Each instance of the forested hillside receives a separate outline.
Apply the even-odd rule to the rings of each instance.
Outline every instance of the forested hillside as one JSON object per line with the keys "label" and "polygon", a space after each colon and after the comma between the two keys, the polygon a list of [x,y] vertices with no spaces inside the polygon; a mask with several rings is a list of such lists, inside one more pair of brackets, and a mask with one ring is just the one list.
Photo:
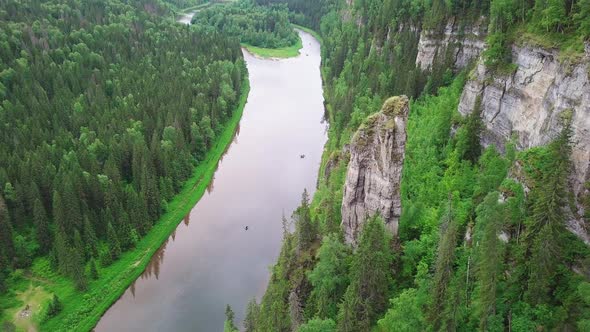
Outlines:
{"label": "forested hillside", "polygon": [[[426,67],[417,62],[421,38],[426,35],[435,40],[446,40],[449,29],[458,30],[456,39],[470,37],[474,26],[483,26],[476,38],[484,38],[487,46],[481,57],[490,72],[510,76],[518,69],[512,58],[512,46],[524,44],[557,51],[561,61],[574,66],[584,60],[584,41],[590,39],[588,1],[419,1],[373,0],[344,1],[258,0],[259,4],[286,3],[302,23],[321,31],[325,89],[330,125],[329,140],[324,153],[318,190],[310,203],[306,196],[293,216],[294,231],[285,233],[283,247],[262,302],[249,304],[245,325],[246,331],[425,331],[429,330],[468,331],[590,331],[590,248],[565,226],[578,208],[569,180],[572,168],[572,126],[584,126],[572,121],[572,110],[559,113],[559,129],[549,144],[523,149],[514,140],[501,147],[481,142],[486,127],[481,117],[482,99],[476,100],[472,115],[462,116],[457,112],[463,90],[477,59],[477,54],[464,66],[457,66],[456,55],[463,45],[450,43],[434,52],[432,64]],[[387,97],[404,94],[411,98],[401,189],[402,210],[396,235],[386,230],[378,215],[365,221],[356,248],[345,243],[341,223],[342,200],[352,137],[359,127],[366,128]],[[588,225],[587,213],[582,222]]]}
{"label": "forested hillside", "polygon": [[299,39],[298,35],[293,29],[289,20],[289,14],[285,5],[275,5],[266,7],[260,6],[256,6],[252,1],[242,0],[222,6],[214,6],[201,11],[193,19],[193,24],[208,26],[212,26],[225,35],[239,38],[242,43],[258,47],[267,48],[281,48],[295,45]]}
{"label": "forested hillside", "polygon": [[188,27],[174,22],[166,4],[149,0],[127,1],[15,1],[7,0],[0,5],[0,200],[0,301],[3,310],[16,304],[12,298],[31,265],[44,266],[48,259],[51,270],[73,280],[79,292],[85,291],[101,271],[138,243],[167,209],[168,203],[181,188],[210,150],[238,106],[247,74],[238,39],[226,37],[207,27]]}

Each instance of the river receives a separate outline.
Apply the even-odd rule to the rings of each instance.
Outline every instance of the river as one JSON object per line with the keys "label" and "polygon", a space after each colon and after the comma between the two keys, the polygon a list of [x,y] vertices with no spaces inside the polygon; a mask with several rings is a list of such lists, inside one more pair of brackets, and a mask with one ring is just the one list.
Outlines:
{"label": "river", "polygon": [[282,237],[282,215],[289,216],[298,205],[305,187],[313,195],[326,136],[326,124],[322,121],[324,112],[322,84],[320,73],[320,44],[309,34],[299,30],[304,45],[299,57],[280,60],[260,59],[244,51],[244,57],[248,66],[251,89],[238,130],[233,142],[220,162],[208,191],[155,255],[144,273],[104,315],[97,326],[95,331],[223,331],[225,304],[231,305],[236,315],[236,324],[241,325],[247,304],[254,296],[259,300],[263,294],[270,276],[269,269],[279,255]]}

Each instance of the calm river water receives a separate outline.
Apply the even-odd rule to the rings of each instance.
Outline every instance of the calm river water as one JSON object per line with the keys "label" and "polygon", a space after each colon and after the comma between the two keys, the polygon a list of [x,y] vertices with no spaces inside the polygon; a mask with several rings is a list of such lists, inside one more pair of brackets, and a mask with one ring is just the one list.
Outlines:
{"label": "calm river water", "polygon": [[304,187],[312,194],[315,188],[321,156],[326,137],[326,126],[322,121],[324,111],[322,85],[320,74],[320,45],[310,34],[300,31],[304,47],[299,57],[282,60],[263,60],[244,52],[249,71],[251,88],[247,104],[235,138],[219,165],[210,188],[155,256],[144,273],[107,312],[96,327],[96,331],[223,331],[225,305],[230,303],[236,314],[236,323],[241,324],[248,301],[263,296],[269,277],[269,269],[279,254],[282,235],[281,215],[289,217],[298,204]]}

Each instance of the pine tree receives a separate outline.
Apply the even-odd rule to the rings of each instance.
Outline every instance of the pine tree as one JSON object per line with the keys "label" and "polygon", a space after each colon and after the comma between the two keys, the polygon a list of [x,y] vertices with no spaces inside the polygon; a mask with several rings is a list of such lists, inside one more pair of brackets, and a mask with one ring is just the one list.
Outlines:
{"label": "pine tree", "polygon": [[453,264],[455,257],[455,249],[457,241],[458,231],[458,225],[454,219],[452,207],[451,198],[449,198],[449,206],[443,217],[442,224],[441,236],[438,247],[435,265],[435,272],[433,278],[433,286],[432,295],[433,299],[430,311],[430,319],[433,323],[435,330],[439,330],[444,324],[445,317],[443,317],[445,301],[447,297],[447,290],[452,277],[453,268]]}
{"label": "pine tree", "polygon": [[0,194],[0,266],[4,266],[3,267],[12,265],[12,261],[15,254],[15,250],[13,240],[13,231],[8,212],[7,207],[3,198]]}
{"label": "pine tree", "polygon": [[391,265],[393,261],[390,246],[390,238],[386,232],[382,221],[377,217],[372,217],[364,224],[359,245],[353,256],[351,268],[350,284],[347,289],[338,314],[338,331],[367,331],[387,308],[389,296],[389,290],[392,280]]}
{"label": "pine tree", "polygon": [[225,316],[226,314],[226,319],[224,325],[224,332],[237,332],[238,330],[234,323],[235,315],[233,311],[230,306],[231,305],[226,305]]}
{"label": "pine tree", "polygon": [[260,309],[258,303],[257,305],[256,299],[252,299],[248,304],[246,312],[246,316],[244,320],[244,326],[245,332],[255,332],[257,328],[257,321]]}
{"label": "pine tree", "polygon": [[70,251],[68,245],[67,237],[64,232],[62,227],[58,225],[55,235],[53,247],[53,251],[55,256],[58,270],[62,274],[69,275],[69,262],[70,258],[69,255]]}
{"label": "pine tree", "polygon": [[314,269],[307,275],[313,287],[310,298],[315,305],[315,315],[319,318],[325,319],[328,318],[336,319],[337,311],[337,305],[345,292],[349,281],[348,273],[349,255],[349,249],[345,244],[341,242],[336,234],[329,234],[323,238],[322,244],[317,255],[319,260]]}
{"label": "pine tree", "polygon": [[303,251],[307,250],[311,245],[315,238],[315,233],[314,226],[312,222],[309,207],[309,195],[305,189],[302,196],[301,204],[294,213],[294,218],[296,222],[296,229],[298,250]]}
{"label": "pine tree", "polygon": [[565,214],[564,210],[567,206],[568,188],[568,175],[570,171],[571,163],[570,159],[571,153],[571,138],[572,132],[571,123],[568,119],[558,138],[549,145],[549,161],[537,185],[530,194],[533,200],[532,209],[532,220],[528,226],[528,236],[530,243],[531,256],[529,262],[529,276],[527,298],[534,304],[541,304],[547,302],[550,298],[549,294],[551,286],[554,281],[554,277],[558,270],[563,252],[563,244],[562,237],[565,232]]}
{"label": "pine tree", "polygon": [[84,240],[86,253],[91,257],[98,257],[98,252],[97,245],[98,241],[96,237],[95,233],[91,225],[88,217],[85,217],[84,222],[83,238]]}
{"label": "pine tree", "polygon": [[57,228],[62,228],[66,226],[66,215],[61,194],[57,190],[53,192],[52,202],[53,216],[54,225],[55,223],[56,227]]}
{"label": "pine tree", "polygon": [[84,260],[81,253],[74,248],[70,248],[71,272],[70,276],[74,279],[75,286],[78,291],[85,291],[88,285],[85,271],[84,266]]}
{"label": "pine tree", "polygon": [[47,315],[50,317],[53,317],[60,313],[63,307],[58,297],[54,294],[53,298],[48,307]]}
{"label": "pine tree", "polygon": [[36,199],[33,206],[33,215],[35,227],[35,233],[36,239],[39,245],[40,251],[43,254],[49,252],[51,246],[52,238],[50,233],[48,220],[46,212],[44,207],[42,203],[39,199]]}
{"label": "pine tree", "polygon": [[120,244],[114,229],[111,223],[109,222],[107,226],[107,241],[109,248],[110,255],[113,261],[114,260],[115,260],[120,256],[121,252]]}
{"label": "pine tree", "polygon": [[62,203],[64,210],[64,215],[65,219],[63,222],[67,230],[69,230],[75,227],[81,230],[83,221],[82,218],[80,203],[80,196],[71,180],[67,179],[66,178],[64,186],[62,199]]}
{"label": "pine tree", "polygon": [[73,243],[73,250],[75,250],[81,257],[85,257],[86,256],[86,252],[85,247],[82,241],[82,238],[79,231],[76,229],[74,230]]}
{"label": "pine tree", "polygon": [[465,124],[466,135],[465,140],[466,145],[465,150],[463,156],[464,159],[471,161],[474,166],[481,155],[482,148],[480,143],[481,139],[480,135],[482,130],[483,124],[481,117],[481,97],[478,97],[475,104],[473,112],[467,116],[467,120]]}
{"label": "pine tree", "polygon": [[95,280],[97,280],[99,276],[95,261],[94,259],[91,259],[89,263],[89,275],[90,279]]}
{"label": "pine tree", "polygon": [[505,213],[504,207],[498,203],[499,197],[499,192],[492,192],[486,196],[484,200],[477,209],[476,230],[476,235],[479,243],[476,248],[476,277],[477,279],[474,300],[474,312],[479,322],[479,326],[482,331],[490,330],[489,322],[497,313],[498,284],[504,270],[503,263],[503,258],[505,250],[504,245],[499,238],[499,234],[502,229]]}

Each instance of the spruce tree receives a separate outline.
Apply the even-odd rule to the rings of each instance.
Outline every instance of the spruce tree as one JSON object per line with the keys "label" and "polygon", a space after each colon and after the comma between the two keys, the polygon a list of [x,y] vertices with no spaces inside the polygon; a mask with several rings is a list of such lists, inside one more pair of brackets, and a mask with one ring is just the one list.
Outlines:
{"label": "spruce tree", "polygon": [[298,250],[303,251],[307,250],[311,245],[315,238],[314,226],[311,218],[309,206],[309,196],[306,189],[304,190],[301,201],[300,205],[294,213],[294,218],[296,222],[296,230]]}
{"label": "spruce tree", "polygon": [[364,224],[358,248],[353,256],[350,277],[350,284],[347,289],[338,314],[338,331],[367,331],[387,308],[389,296],[389,290],[392,280],[391,266],[393,259],[390,247],[390,239],[381,219],[377,217],[372,217]]}
{"label": "spruce tree", "polygon": [[84,222],[83,238],[84,240],[86,253],[91,257],[98,257],[98,252],[97,245],[98,241],[93,228],[88,217],[85,217]]}
{"label": "spruce tree", "polygon": [[329,318],[336,319],[337,311],[337,306],[346,290],[349,282],[348,270],[349,260],[349,249],[339,238],[337,234],[328,234],[323,240],[317,255],[319,260],[314,269],[307,275],[313,287],[311,295],[311,301],[315,306],[314,310],[316,317],[324,319]]}
{"label": "spruce tree", "polygon": [[490,330],[489,322],[493,319],[497,312],[498,285],[504,271],[503,260],[505,250],[504,245],[499,238],[505,216],[505,208],[498,203],[499,197],[499,192],[492,192],[486,196],[484,200],[477,208],[476,231],[476,240],[478,244],[475,249],[476,253],[476,286],[474,298],[474,312],[479,324],[479,328],[483,331]]}
{"label": "spruce tree", "polygon": [[46,212],[44,207],[42,203],[39,199],[36,199],[33,206],[33,216],[35,227],[35,236],[42,254],[49,252],[51,246],[52,238],[50,233],[48,220]]}
{"label": "spruce tree", "polygon": [[11,266],[13,258],[15,254],[15,250],[13,240],[13,231],[8,212],[7,207],[3,198],[0,194],[0,266]]}
{"label": "spruce tree", "polygon": [[246,311],[246,316],[244,320],[244,326],[245,332],[255,332],[257,328],[257,321],[260,309],[258,303],[257,305],[256,299],[252,299],[248,304]]}
{"label": "spruce tree", "polygon": [[572,133],[571,124],[568,119],[558,138],[549,145],[548,163],[530,196],[533,201],[532,208],[532,217],[528,225],[528,236],[531,254],[529,261],[529,275],[527,297],[532,304],[542,304],[550,300],[550,291],[560,264],[563,253],[563,235],[565,231],[565,221],[568,192],[568,177],[571,165],[571,137]]}
{"label": "spruce tree", "polygon": [[67,237],[62,227],[58,225],[55,235],[53,247],[53,251],[56,259],[57,267],[59,272],[65,275],[69,275],[70,269],[69,270],[70,258],[70,250],[69,250]]}
{"label": "spruce tree", "polygon": [[435,264],[435,270],[433,278],[432,295],[433,299],[430,310],[430,319],[434,326],[434,330],[438,330],[444,325],[444,321],[447,317],[443,316],[447,295],[447,291],[452,277],[453,269],[453,263],[455,259],[455,249],[457,241],[458,231],[458,226],[454,218],[452,207],[451,198],[449,198],[449,205],[443,217],[441,235],[438,246]]}
{"label": "spruce tree", "polygon": [[89,275],[90,279],[95,280],[97,280],[99,276],[95,261],[93,258],[92,258],[89,263]]}
{"label": "spruce tree", "polygon": [[471,161],[474,166],[476,164],[481,154],[482,149],[480,141],[481,141],[481,132],[483,127],[483,123],[481,117],[481,97],[478,97],[475,104],[473,112],[467,116],[466,122],[464,126],[466,131],[465,144],[466,144],[465,149],[463,156],[464,159]]}
{"label": "spruce tree", "polygon": [[50,317],[53,317],[60,313],[63,307],[58,297],[54,294],[53,298],[48,307],[47,315]]}
{"label": "spruce tree", "polygon": [[84,260],[81,253],[74,248],[71,248],[70,251],[71,251],[70,255],[71,263],[70,261],[71,267],[71,272],[70,276],[74,279],[75,286],[78,291],[85,291],[88,285],[85,271],[84,266]]}
{"label": "spruce tree", "polygon": [[109,248],[110,255],[113,261],[114,260],[115,260],[120,256],[121,252],[120,244],[114,229],[111,223],[109,222],[107,226],[107,241]]}
{"label": "spruce tree", "polygon": [[225,311],[226,319],[224,325],[224,332],[237,332],[238,330],[234,323],[235,315],[229,304],[228,304]]}

